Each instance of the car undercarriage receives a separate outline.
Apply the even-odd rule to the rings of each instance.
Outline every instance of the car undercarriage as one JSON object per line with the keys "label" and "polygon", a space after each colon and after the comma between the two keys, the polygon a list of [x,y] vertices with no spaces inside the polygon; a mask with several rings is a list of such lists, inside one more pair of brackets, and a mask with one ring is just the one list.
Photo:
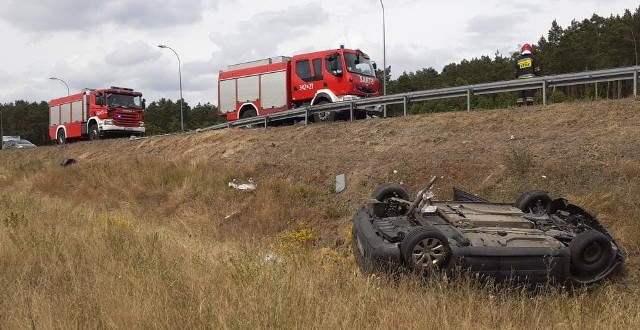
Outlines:
{"label": "car undercarriage", "polygon": [[421,272],[430,271],[442,271],[451,272],[462,270],[478,276],[529,283],[571,283],[586,284],[596,282],[609,276],[627,257],[616,241],[595,216],[562,198],[551,199],[545,191],[531,190],[524,193],[512,204],[492,203],[454,187],[454,199],[450,201],[434,201],[431,189],[435,182],[435,176],[413,202],[409,201],[407,192],[401,186],[391,183],[383,184],[375,190],[372,197],[354,216],[353,231],[353,249],[359,266],[366,272],[381,270],[408,269]]}

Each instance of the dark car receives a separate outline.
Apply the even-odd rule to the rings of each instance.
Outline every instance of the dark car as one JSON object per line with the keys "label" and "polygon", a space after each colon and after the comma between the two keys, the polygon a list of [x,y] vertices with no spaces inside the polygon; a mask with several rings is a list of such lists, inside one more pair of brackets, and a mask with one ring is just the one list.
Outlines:
{"label": "dark car", "polygon": [[454,187],[454,197],[452,201],[434,201],[431,189],[435,181],[435,176],[415,201],[410,201],[406,190],[397,184],[387,183],[380,186],[373,192],[372,199],[354,215],[352,245],[359,267],[366,272],[385,270],[411,269],[421,272],[436,270],[448,272],[465,271],[476,276],[530,283],[588,284],[598,281],[608,276],[626,259],[626,255],[616,241],[595,216],[562,198],[552,200],[546,192],[539,190],[531,190],[524,193],[513,204],[493,203]]}
{"label": "dark car", "polygon": [[21,149],[34,148],[37,146],[27,140],[20,139],[18,140],[9,140],[4,142],[3,145],[3,149]]}

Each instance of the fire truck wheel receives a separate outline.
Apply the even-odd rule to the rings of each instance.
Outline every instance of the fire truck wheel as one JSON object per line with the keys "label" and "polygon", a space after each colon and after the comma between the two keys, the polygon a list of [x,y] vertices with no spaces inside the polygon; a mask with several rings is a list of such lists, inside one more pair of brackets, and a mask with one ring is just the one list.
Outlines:
{"label": "fire truck wheel", "polygon": [[354,119],[359,120],[366,119],[367,117],[367,112],[365,111],[355,111],[354,114]]}
{"label": "fire truck wheel", "polygon": [[98,128],[96,124],[94,124],[90,126],[89,131],[89,140],[93,141],[94,140],[98,140],[100,136],[99,137],[99,133]]}
{"label": "fire truck wheel", "polygon": [[66,137],[65,132],[63,129],[59,129],[57,135],[57,142],[60,146],[61,145],[66,143]]}
{"label": "fire truck wheel", "polygon": [[[255,109],[250,109],[245,111],[244,111],[241,116],[241,119],[243,119],[255,117],[257,116],[257,113]],[[243,128],[251,129],[255,128],[255,125],[247,125]]]}
{"label": "fire truck wheel", "polygon": [[[331,122],[335,120],[336,118],[336,112],[334,111],[326,111],[322,112],[316,113],[313,115],[315,123],[324,122]],[[319,102],[314,104],[315,105],[320,105],[330,103],[328,102],[329,101],[323,100]]]}
{"label": "fire truck wheel", "polygon": [[243,119],[248,118],[255,117],[257,116],[257,112],[253,109],[249,109],[244,112],[241,117]]}

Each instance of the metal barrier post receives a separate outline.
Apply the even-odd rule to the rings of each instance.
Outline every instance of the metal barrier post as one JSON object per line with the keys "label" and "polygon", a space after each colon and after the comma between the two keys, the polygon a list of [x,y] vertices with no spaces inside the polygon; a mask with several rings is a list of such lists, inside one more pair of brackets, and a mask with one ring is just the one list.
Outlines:
{"label": "metal barrier post", "polygon": [[307,106],[305,109],[305,115],[304,124],[305,126],[308,125],[309,112],[309,108]]}
{"label": "metal barrier post", "polygon": [[543,102],[543,106],[546,106],[547,104],[547,93],[546,95],[547,89],[547,82],[548,81],[544,80],[542,82],[542,90]]}
{"label": "metal barrier post", "polygon": [[472,89],[470,88],[468,89],[467,90],[467,111],[470,111],[471,109],[471,91]]}
{"label": "metal barrier post", "polygon": [[637,97],[637,87],[638,73],[638,69],[634,70],[634,77],[633,81],[634,91],[634,97]]}
{"label": "metal barrier post", "polygon": [[354,115],[354,103],[352,100],[350,103],[350,121],[353,121]]}
{"label": "metal barrier post", "polygon": [[403,115],[406,116],[407,116],[408,108],[408,98],[405,94],[403,97]]}
{"label": "metal barrier post", "polygon": [[265,116],[264,119],[264,128],[267,128],[268,124],[268,120],[269,116]]}

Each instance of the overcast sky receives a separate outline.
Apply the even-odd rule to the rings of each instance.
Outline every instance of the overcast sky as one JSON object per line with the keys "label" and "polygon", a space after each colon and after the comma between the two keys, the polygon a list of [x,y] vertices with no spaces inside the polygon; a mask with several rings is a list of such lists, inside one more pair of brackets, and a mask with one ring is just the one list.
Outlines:
{"label": "overcast sky", "polygon": [[[209,102],[217,105],[217,73],[231,64],[279,55],[290,55],[301,52],[337,48],[342,44],[349,48],[360,48],[382,67],[383,59],[382,7],[379,0],[287,0],[269,1],[247,0],[111,0],[100,2],[81,0],[1,0],[0,5],[0,34],[3,46],[0,52],[0,104],[17,100],[44,101],[67,94],[63,82],[47,79],[56,76],[67,83],[72,94],[84,88],[100,88],[114,85],[133,88],[142,92],[149,103],[162,97],[179,100],[178,60],[171,50],[158,48],[157,44],[166,44],[176,51],[181,61],[183,94],[186,102],[192,105]],[[603,16],[623,14],[625,9],[636,10],[639,2],[626,0],[539,0],[535,1],[473,0],[428,1],[424,0],[384,0],[386,25],[386,64],[392,68],[392,79],[403,73],[431,67],[440,71],[444,65],[484,55],[492,56],[497,51],[507,56],[525,42],[536,43],[541,36],[546,36],[554,18],[564,29],[573,19],[582,20],[596,14]]]}

